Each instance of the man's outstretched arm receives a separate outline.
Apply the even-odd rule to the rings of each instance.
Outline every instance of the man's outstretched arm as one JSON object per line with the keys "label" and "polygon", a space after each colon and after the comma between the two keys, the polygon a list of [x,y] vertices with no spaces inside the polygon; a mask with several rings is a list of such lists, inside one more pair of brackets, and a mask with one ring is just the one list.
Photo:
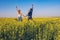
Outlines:
{"label": "man's outstretched arm", "polygon": [[33,10],[33,6],[34,6],[32,3],[32,8]]}

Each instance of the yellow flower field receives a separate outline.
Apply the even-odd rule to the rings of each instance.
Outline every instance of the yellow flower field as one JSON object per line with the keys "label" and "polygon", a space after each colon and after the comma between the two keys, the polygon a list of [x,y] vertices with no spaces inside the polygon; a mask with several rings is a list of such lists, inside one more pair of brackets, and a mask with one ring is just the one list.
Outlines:
{"label": "yellow flower field", "polygon": [[55,18],[51,17],[53,18],[33,18],[33,20],[29,20],[29,22],[25,17],[22,22],[18,21],[17,18],[0,18],[0,40],[60,40],[60,18]]}

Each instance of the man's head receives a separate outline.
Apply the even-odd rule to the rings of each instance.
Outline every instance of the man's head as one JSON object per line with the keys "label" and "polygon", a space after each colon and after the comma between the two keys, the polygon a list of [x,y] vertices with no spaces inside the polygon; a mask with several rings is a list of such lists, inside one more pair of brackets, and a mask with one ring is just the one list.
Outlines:
{"label": "man's head", "polygon": [[34,9],[30,8],[31,11]]}

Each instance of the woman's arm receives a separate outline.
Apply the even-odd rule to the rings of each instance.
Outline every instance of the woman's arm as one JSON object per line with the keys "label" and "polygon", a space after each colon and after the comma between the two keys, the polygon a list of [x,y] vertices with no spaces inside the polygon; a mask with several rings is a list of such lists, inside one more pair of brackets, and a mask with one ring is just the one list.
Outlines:
{"label": "woman's arm", "polygon": [[16,7],[17,14],[19,14],[19,10],[17,6]]}
{"label": "woman's arm", "polygon": [[18,7],[16,5],[16,9],[18,12]]}

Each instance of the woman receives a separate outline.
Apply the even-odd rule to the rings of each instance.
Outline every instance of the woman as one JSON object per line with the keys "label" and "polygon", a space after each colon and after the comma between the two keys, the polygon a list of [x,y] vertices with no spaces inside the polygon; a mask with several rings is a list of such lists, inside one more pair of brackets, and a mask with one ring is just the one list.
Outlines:
{"label": "woman", "polygon": [[20,11],[16,5],[16,9],[18,14],[18,21],[22,21],[22,16],[21,9]]}

